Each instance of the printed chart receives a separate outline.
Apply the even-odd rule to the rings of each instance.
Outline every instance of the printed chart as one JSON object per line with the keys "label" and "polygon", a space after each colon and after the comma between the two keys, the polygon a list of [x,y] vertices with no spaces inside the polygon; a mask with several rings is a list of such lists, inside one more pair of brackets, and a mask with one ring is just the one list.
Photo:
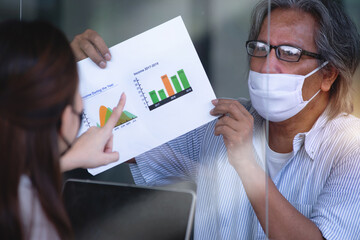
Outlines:
{"label": "printed chart", "polygon": [[92,126],[103,127],[108,121],[123,92],[126,96],[126,103],[123,113],[113,128],[113,150],[119,152],[120,159],[116,162],[88,170],[93,175],[97,174],[148,151],[205,124],[216,118],[208,114],[213,107],[211,100],[216,98],[205,72],[181,17],[178,17],[110,48],[112,58],[105,69],[101,69],[89,59],[79,62],[80,93],[84,102],[85,121],[80,130],[80,135]]}
{"label": "printed chart", "polygon": [[[79,133],[80,135],[86,131],[89,128],[93,126],[99,127],[103,127],[107,122],[111,115],[115,106],[120,97],[121,93],[118,92],[117,84],[107,84],[107,85],[95,88],[90,93],[83,95],[84,110],[83,117],[83,122],[80,128]],[[121,128],[128,126],[137,121],[138,117],[134,110],[134,107],[130,104],[132,103],[128,103],[114,127],[114,132]]]}
{"label": "printed chart", "polygon": [[[101,124],[97,123],[97,127],[103,127],[106,123],[110,117],[113,111],[111,108],[106,107],[102,105],[99,109],[99,115],[100,123]],[[126,123],[138,117],[129,112],[125,110],[124,110],[121,115],[119,119],[114,128]]]}
{"label": "printed chart", "polygon": [[144,102],[144,103],[149,109],[151,111],[184,95],[193,91],[188,80],[186,75],[183,69],[177,71],[177,75],[170,76],[171,83],[167,74],[164,75],[160,78],[163,84],[164,88],[157,90],[152,90],[146,93],[143,87],[139,78],[135,78],[134,82],[140,96]]}

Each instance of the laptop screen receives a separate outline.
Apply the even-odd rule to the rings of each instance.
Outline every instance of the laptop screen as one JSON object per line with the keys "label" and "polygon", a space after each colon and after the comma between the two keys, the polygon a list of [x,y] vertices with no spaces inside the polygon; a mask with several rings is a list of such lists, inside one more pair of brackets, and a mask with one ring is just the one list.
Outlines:
{"label": "laptop screen", "polygon": [[189,191],[178,191],[160,188],[139,187],[139,186],[124,184],[114,184],[101,182],[78,180],[68,180],[65,184],[63,191],[64,204],[71,222],[76,239],[185,239],[189,239],[193,220],[195,200],[195,196],[193,192]]}

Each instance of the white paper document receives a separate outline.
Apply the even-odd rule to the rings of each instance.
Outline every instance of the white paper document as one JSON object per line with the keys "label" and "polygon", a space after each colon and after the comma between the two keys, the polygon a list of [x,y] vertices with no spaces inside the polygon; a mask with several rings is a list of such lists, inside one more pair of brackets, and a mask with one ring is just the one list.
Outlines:
{"label": "white paper document", "polygon": [[82,60],[78,64],[80,83],[80,92],[84,105],[84,119],[80,131],[80,135],[92,126],[100,127],[105,124],[113,109],[118,103],[121,93],[125,92],[127,99],[123,114],[113,130],[113,150],[118,151],[121,158],[116,162],[100,167],[88,170],[91,174],[95,175],[152,149],[215,119],[209,113],[213,106],[210,101],[216,98],[202,65],[181,17],[176,18],[110,48],[112,58],[105,69],[101,69],[89,59]]}

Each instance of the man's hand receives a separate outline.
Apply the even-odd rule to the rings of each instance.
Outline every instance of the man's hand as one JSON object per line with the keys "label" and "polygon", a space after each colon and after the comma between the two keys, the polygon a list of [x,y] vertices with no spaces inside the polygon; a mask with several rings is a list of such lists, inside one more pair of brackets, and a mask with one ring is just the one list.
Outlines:
{"label": "man's hand", "polygon": [[77,35],[74,39],[70,44],[77,62],[88,57],[98,65],[99,67],[104,68],[106,67],[106,62],[111,60],[111,55],[107,46],[104,41],[96,31],[89,29],[84,32],[84,33]]}
{"label": "man's hand", "polygon": [[79,137],[68,152],[61,158],[60,162],[61,170],[62,172],[70,170],[77,168],[92,168],[107,164],[115,161],[119,159],[119,152],[112,152],[113,142],[113,136],[112,131],[121,115],[126,101],[126,96],[123,92],[117,106],[113,111],[110,117],[106,123],[102,128],[92,127]]}
{"label": "man's hand", "polygon": [[253,134],[253,118],[251,114],[246,110],[242,104],[235,100],[225,99],[218,99],[211,101],[215,107],[210,113],[215,116],[221,116],[217,122],[215,126],[215,130],[214,132],[216,136],[222,135],[224,140],[225,145],[227,149],[228,156],[230,164],[236,169],[241,166],[238,165],[248,160],[252,161],[254,159],[253,152],[252,138]]}

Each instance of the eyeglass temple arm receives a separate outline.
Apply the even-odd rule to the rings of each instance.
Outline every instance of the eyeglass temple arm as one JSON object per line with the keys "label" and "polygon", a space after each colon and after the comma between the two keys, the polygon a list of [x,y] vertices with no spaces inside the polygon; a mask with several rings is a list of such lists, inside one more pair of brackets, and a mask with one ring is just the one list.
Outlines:
{"label": "eyeglass temple arm", "polygon": [[319,54],[314,53],[303,50],[302,53],[304,55],[306,55],[314,58],[321,59],[322,59],[322,56]]}

